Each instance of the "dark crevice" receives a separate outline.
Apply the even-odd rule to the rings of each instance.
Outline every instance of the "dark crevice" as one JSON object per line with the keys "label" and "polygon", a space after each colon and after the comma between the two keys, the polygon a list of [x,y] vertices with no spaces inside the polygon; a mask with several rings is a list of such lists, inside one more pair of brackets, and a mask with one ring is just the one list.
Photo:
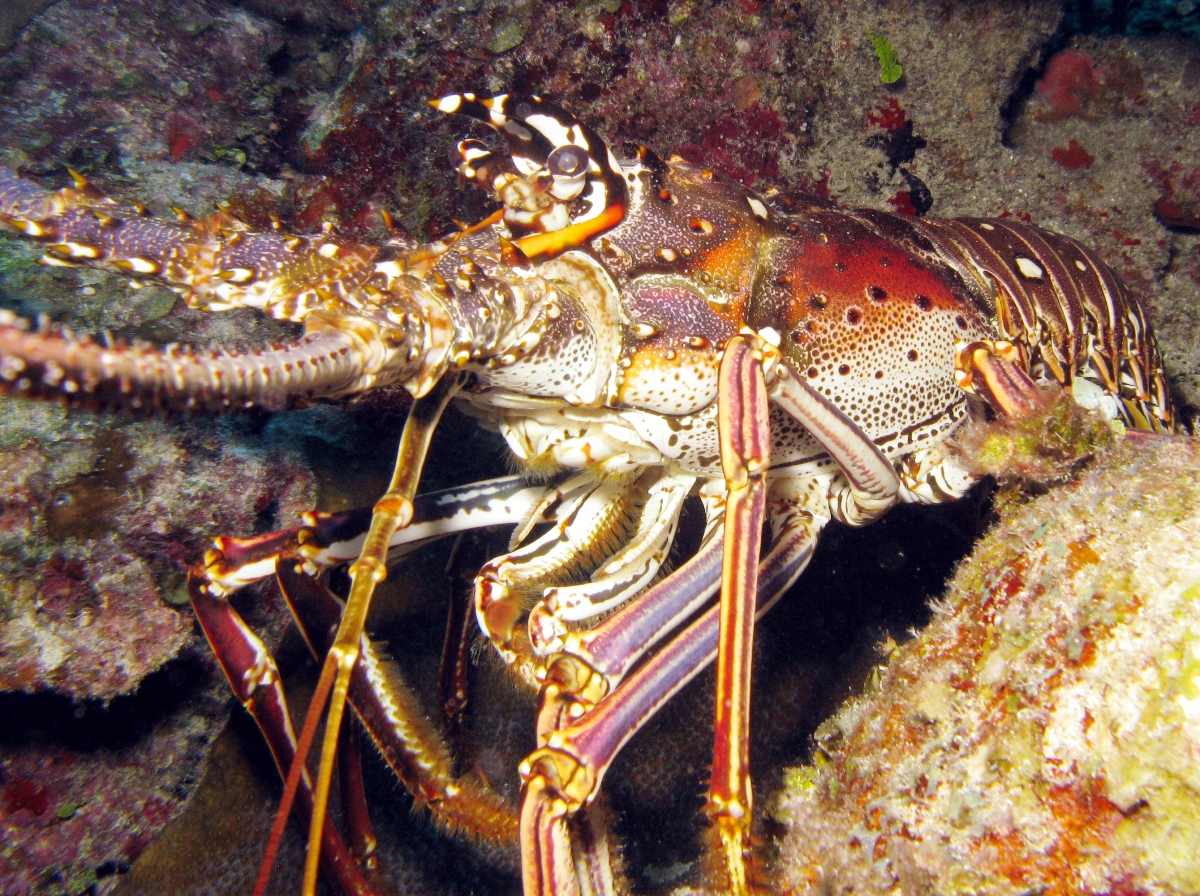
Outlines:
{"label": "dark crevice", "polygon": [[1077,33],[1082,34],[1149,36],[1164,33],[1179,33],[1194,38],[1200,37],[1200,8],[1196,4],[1161,0],[1071,0],[1064,6],[1064,24],[1069,36]]}
{"label": "dark crevice", "polygon": [[1002,124],[1001,142],[1006,148],[1014,149],[1011,139],[1012,131],[1026,104],[1032,95],[1051,58],[1068,44],[1072,37],[1082,32],[1078,26],[1078,18],[1072,16],[1071,7],[1078,3],[1069,3],[1056,31],[1040,48],[1034,50],[1023,69],[1023,73],[999,111]]}
{"label": "dark crevice", "polygon": [[1012,132],[1023,109],[1035,90],[1036,85],[1044,72],[1049,60],[1066,42],[1067,38],[1060,23],[1060,29],[1041,49],[1036,59],[1030,61],[1030,65],[1024,71],[1007,99],[1000,108],[1001,130],[1001,144],[1009,149],[1014,149],[1011,137]]}
{"label": "dark crevice", "polygon": [[161,720],[177,710],[209,684],[209,663],[196,648],[189,648],[180,656],[144,678],[135,693],[107,700],[77,700],[52,692],[0,694],[0,717],[6,721],[0,728],[0,743],[14,745],[42,740],[76,751],[121,750],[135,745],[152,731]]}

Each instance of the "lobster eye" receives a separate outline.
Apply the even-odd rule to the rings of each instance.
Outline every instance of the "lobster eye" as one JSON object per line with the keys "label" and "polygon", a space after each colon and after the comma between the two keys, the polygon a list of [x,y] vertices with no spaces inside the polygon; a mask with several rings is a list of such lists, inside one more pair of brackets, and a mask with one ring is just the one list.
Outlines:
{"label": "lobster eye", "polygon": [[549,154],[546,164],[547,169],[552,176],[572,178],[583,172],[587,163],[586,154],[581,148],[573,145],[565,145],[557,148]]}

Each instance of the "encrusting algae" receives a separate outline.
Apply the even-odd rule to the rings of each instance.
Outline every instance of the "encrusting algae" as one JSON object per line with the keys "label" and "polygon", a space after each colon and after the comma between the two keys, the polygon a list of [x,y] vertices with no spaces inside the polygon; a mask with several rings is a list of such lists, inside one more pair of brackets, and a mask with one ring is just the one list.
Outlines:
{"label": "encrusting algae", "polygon": [[780,877],[793,892],[1038,894],[1127,893],[1186,894],[1200,889],[1200,619],[1200,440],[1124,438],[1071,482],[1009,511],[958,570],[932,624],[893,653],[873,692],[850,703],[819,730],[816,766],[793,770],[773,810],[789,829],[780,846]]}

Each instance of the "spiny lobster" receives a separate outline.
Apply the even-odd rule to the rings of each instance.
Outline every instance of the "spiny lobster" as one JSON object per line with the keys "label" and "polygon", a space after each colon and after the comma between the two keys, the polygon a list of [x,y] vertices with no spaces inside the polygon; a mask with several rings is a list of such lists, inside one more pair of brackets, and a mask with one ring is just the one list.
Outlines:
{"label": "spiny lobster", "polygon": [[[445,825],[520,844],[526,896],[616,892],[605,834],[586,811],[616,753],[659,707],[716,657],[716,735],[708,805],[730,891],[744,894],[752,801],[747,754],[754,621],[799,577],[829,520],[866,525],[899,501],[934,503],[959,498],[974,482],[948,441],[968,416],[1022,413],[1040,384],[1058,385],[1131,429],[1172,429],[1172,403],[1144,310],[1102,260],[1074,240],[1006,219],[917,219],[749,190],[675,156],[663,161],[641,146],[624,160],[566,111],[534,96],[460,94],[432,105],[486,122],[505,139],[505,152],[471,139],[459,143],[462,175],[497,196],[503,208],[480,224],[426,245],[396,235],[381,246],[355,244],[334,233],[255,232],[226,215],[169,222],[103,196],[79,178],[74,189],[49,192],[5,170],[0,175],[0,223],[42,244],[47,264],[88,265],[167,283],[198,309],[250,307],[306,327],[296,341],[252,352],[101,345],[46,326],[36,331],[7,311],[0,318],[0,385],[12,394],[171,409],[285,408],[398,383],[414,396],[390,487],[371,510],[309,514],[301,526],[252,538],[220,538],[189,578],[195,611],[237,695],[257,719],[287,780],[259,891],[293,800],[311,825],[304,891],[312,893],[321,855],[331,878],[346,892],[372,891],[358,863],[371,851],[366,811],[351,797],[346,813],[352,846],[323,821],[346,700],[407,786]],[[520,765],[523,793],[519,816],[471,774],[455,775],[448,750],[363,635],[366,610],[391,561],[420,542],[477,527],[514,525],[510,551],[486,563],[473,584],[477,624],[520,678],[540,691],[536,750]],[[224,599],[231,590],[274,574],[324,668],[302,732],[294,735],[271,656]],[[423,496],[417,490],[431,435],[450,399],[502,434],[526,473]],[[662,568],[686,497],[699,496],[708,521],[699,550],[668,574]],[[351,580],[344,610],[313,574],[347,562]],[[303,767],[325,705],[329,711],[315,784]]]}

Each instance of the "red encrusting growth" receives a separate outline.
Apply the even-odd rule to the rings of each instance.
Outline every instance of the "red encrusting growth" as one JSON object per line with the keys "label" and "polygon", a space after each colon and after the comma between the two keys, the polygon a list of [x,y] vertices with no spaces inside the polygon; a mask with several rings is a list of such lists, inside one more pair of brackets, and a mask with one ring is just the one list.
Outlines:
{"label": "red encrusting growth", "polygon": [[1041,121],[1053,121],[1083,114],[1089,104],[1100,98],[1103,90],[1102,80],[1104,71],[1096,62],[1086,55],[1075,50],[1064,49],[1051,58],[1042,76],[1036,84],[1037,97],[1045,107],[1036,117]]}
{"label": "red encrusting growth", "polygon": [[1055,162],[1070,170],[1077,170],[1089,168],[1095,161],[1094,157],[1072,137],[1066,148],[1057,147],[1052,150],[1051,156]]}
{"label": "red encrusting growth", "polygon": [[1153,204],[1153,213],[1165,226],[1189,230],[1200,230],[1200,167],[1187,168],[1178,161],[1163,162],[1159,160],[1148,160],[1142,166],[1147,175],[1160,185],[1160,198]]}
{"label": "red encrusting growth", "polygon": [[28,779],[18,778],[9,782],[3,792],[4,815],[24,810],[30,812],[35,816],[39,816],[49,808],[49,791],[45,788]]}
{"label": "red encrusting growth", "polygon": [[889,132],[895,132],[904,126],[907,121],[906,112],[895,97],[889,97],[887,101],[876,108],[867,112],[866,118],[869,123],[880,127]]}
{"label": "red encrusting growth", "polygon": [[900,190],[893,196],[888,199],[888,203],[892,206],[896,213],[906,215],[913,216],[917,216],[917,211],[912,201],[911,195],[908,191]]}
{"label": "red encrusting growth", "polygon": [[188,157],[198,144],[199,126],[196,120],[183,112],[176,112],[171,115],[167,122],[167,139],[168,153],[171,161],[177,163]]}
{"label": "red encrusting growth", "polygon": [[1002,219],[1015,218],[1029,224],[1033,224],[1033,218],[1030,213],[1023,211],[1013,212],[1010,210],[1004,210],[997,216]]}
{"label": "red encrusting growth", "polygon": [[177,163],[181,161],[194,144],[193,138],[185,132],[179,131],[173,131],[170,136],[169,141],[169,154],[172,161]]}
{"label": "red encrusting growth", "polygon": [[1156,201],[1153,207],[1154,214],[1160,221],[1169,226],[1187,229],[1200,229],[1200,208],[1189,209],[1182,205],[1165,197]]}
{"label": "red encrusting growth", "polygon": [[814,178],[810,177],[803,177],[800,179],[799,186],[802,192],[811,194],[827,201],[832,201],[832,194],[829,187],[830,172],[827,168],[821,170],[820,175]]}
{"label": "red encrusting growth", "polygon": [[746,109],[735,110],[705,126],[700,146],[686,145],[679,147],[679,153],[692,162],[717,170],[749,186],[761,180],[778,179],[778,147],[785,130],[783,121],[774,110],[757,106]]}

